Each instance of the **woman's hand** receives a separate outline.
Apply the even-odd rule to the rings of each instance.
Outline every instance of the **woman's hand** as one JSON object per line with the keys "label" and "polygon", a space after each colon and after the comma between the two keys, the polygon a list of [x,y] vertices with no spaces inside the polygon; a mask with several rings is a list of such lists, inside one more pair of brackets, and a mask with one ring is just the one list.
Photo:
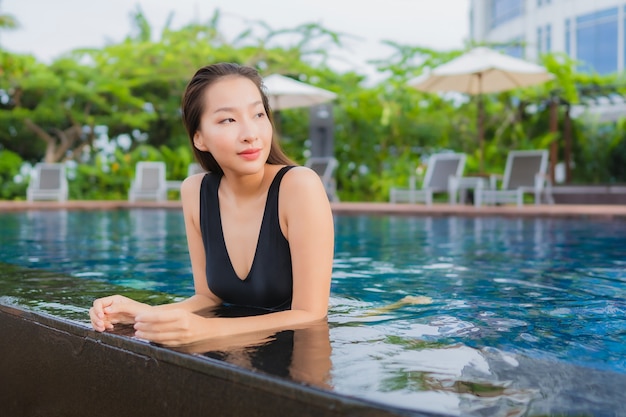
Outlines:
{"label": "woman's hand", "polygon": [[[216,324],[219,319],[212,319],[204,318],[191,312],[181,309],[169,310],[165,311],[157,309],[143,311],[135,317],[135,336],[141,339],[147,340],[167,346],[181,346],[196,342],[206,337],[207,321],[212,320]],[[218,336],[217,331],[209,337]]]}
{"label": "woman's hand", "polygon": [[115,324],[121,323],[126,324],[131,324],[135,323],[135,316],[141,312],[151,309],[149,305],[135,301],[127,297],[119,295],[110,296],[96,299],[89,311],[92,326],[97,331],[113,330]]}

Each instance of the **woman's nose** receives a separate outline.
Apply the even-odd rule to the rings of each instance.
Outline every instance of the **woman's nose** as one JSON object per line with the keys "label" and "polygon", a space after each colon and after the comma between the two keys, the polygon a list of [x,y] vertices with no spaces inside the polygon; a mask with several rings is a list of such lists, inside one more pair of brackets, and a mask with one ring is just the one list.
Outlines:
{"label": "woman's nose", "polygon": [[256,140],[258,134],[258,130],[253,121],[244,121],[240,123],[241,128],[240,129],[240,136],[241,140],[248,142]]}

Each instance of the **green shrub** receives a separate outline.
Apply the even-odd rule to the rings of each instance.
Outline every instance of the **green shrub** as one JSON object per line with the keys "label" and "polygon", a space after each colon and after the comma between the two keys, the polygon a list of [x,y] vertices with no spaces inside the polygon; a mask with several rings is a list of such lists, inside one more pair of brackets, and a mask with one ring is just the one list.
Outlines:
{"label": "green shrub", "polygon": [[23,177],[20,172],[23,164],[23,160],[17,153],[7,150],[0,150],[0,183],[2,186],[0,189],[0,199],[10,200],[17,199],[24,199],[26,195],[26,191],[29,179],[28,177]]}

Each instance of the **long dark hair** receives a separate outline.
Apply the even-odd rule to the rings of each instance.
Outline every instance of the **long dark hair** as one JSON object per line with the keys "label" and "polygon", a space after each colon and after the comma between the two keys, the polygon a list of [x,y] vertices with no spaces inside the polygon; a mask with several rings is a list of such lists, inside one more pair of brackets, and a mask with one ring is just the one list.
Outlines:
{"label": "long dark hair", "polygon": [[[204,94],[207,88],[225,76],[240,76],[251,80],[257,87],[261,95],[263,106],[273,128],[273,120],[268,98],[264,91],[263,81],[258,71],[254,68],[233,63],[217,63],[200,68],[191,79],[186,88],[182,98],[182,114],[183,122],[188,134],[196,160],[208,172],[223,174],[223,171],[210,152],[198,150],[194,145],[194,136],[200,126],[201,117],[204,110]],[[280,146],[277,138],[274,134],[267,163],[274,165],[295,165],[295,162],[288,158]]]}

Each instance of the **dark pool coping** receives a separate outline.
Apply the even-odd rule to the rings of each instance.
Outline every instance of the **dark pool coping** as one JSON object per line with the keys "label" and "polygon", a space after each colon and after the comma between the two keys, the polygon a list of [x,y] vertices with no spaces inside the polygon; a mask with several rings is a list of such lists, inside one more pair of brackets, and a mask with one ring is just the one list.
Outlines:
{"label": "dark pool coping", "polygon": [[92,331],[87,325],[32,311],[19,306],[0,303],[0,326],[2,333],[0,340],[0,402],[3,415],[56,416],[132,416],[143,415],[166,416],[272,416],[332,417],[341,416],[378,417],[437,416],[434,414],[396,408],[251,371],[212,358],[179,352],[151,344],[126,336]]}
{"label": "dark pool coping", "polygon": [[[371,202],[340,202],[331,204],[332,211],[337,214],[370,214],[393,215],[434,215],[451,216],[456,215],[477,217],[482,216],[529,217],[586,217],[611,219],[618,218],[626,219],[626,205],[592,204],[543,204],[537,205],[529,204],[519,207],[511,205],[475,207],[471,205],[453,205],[442,203],[437,203],[430,206],[419,204],[398,204]],[[145,208],[181,209],[181,202],[177,200],[172,200],[164,202],[131,202],[119,200],[114,201],[110,200],[103,201],[73,200],[64,202],[44,201],[29,202],[0,200],[0,212],[38,210],[72,209],[89,210]]]}

